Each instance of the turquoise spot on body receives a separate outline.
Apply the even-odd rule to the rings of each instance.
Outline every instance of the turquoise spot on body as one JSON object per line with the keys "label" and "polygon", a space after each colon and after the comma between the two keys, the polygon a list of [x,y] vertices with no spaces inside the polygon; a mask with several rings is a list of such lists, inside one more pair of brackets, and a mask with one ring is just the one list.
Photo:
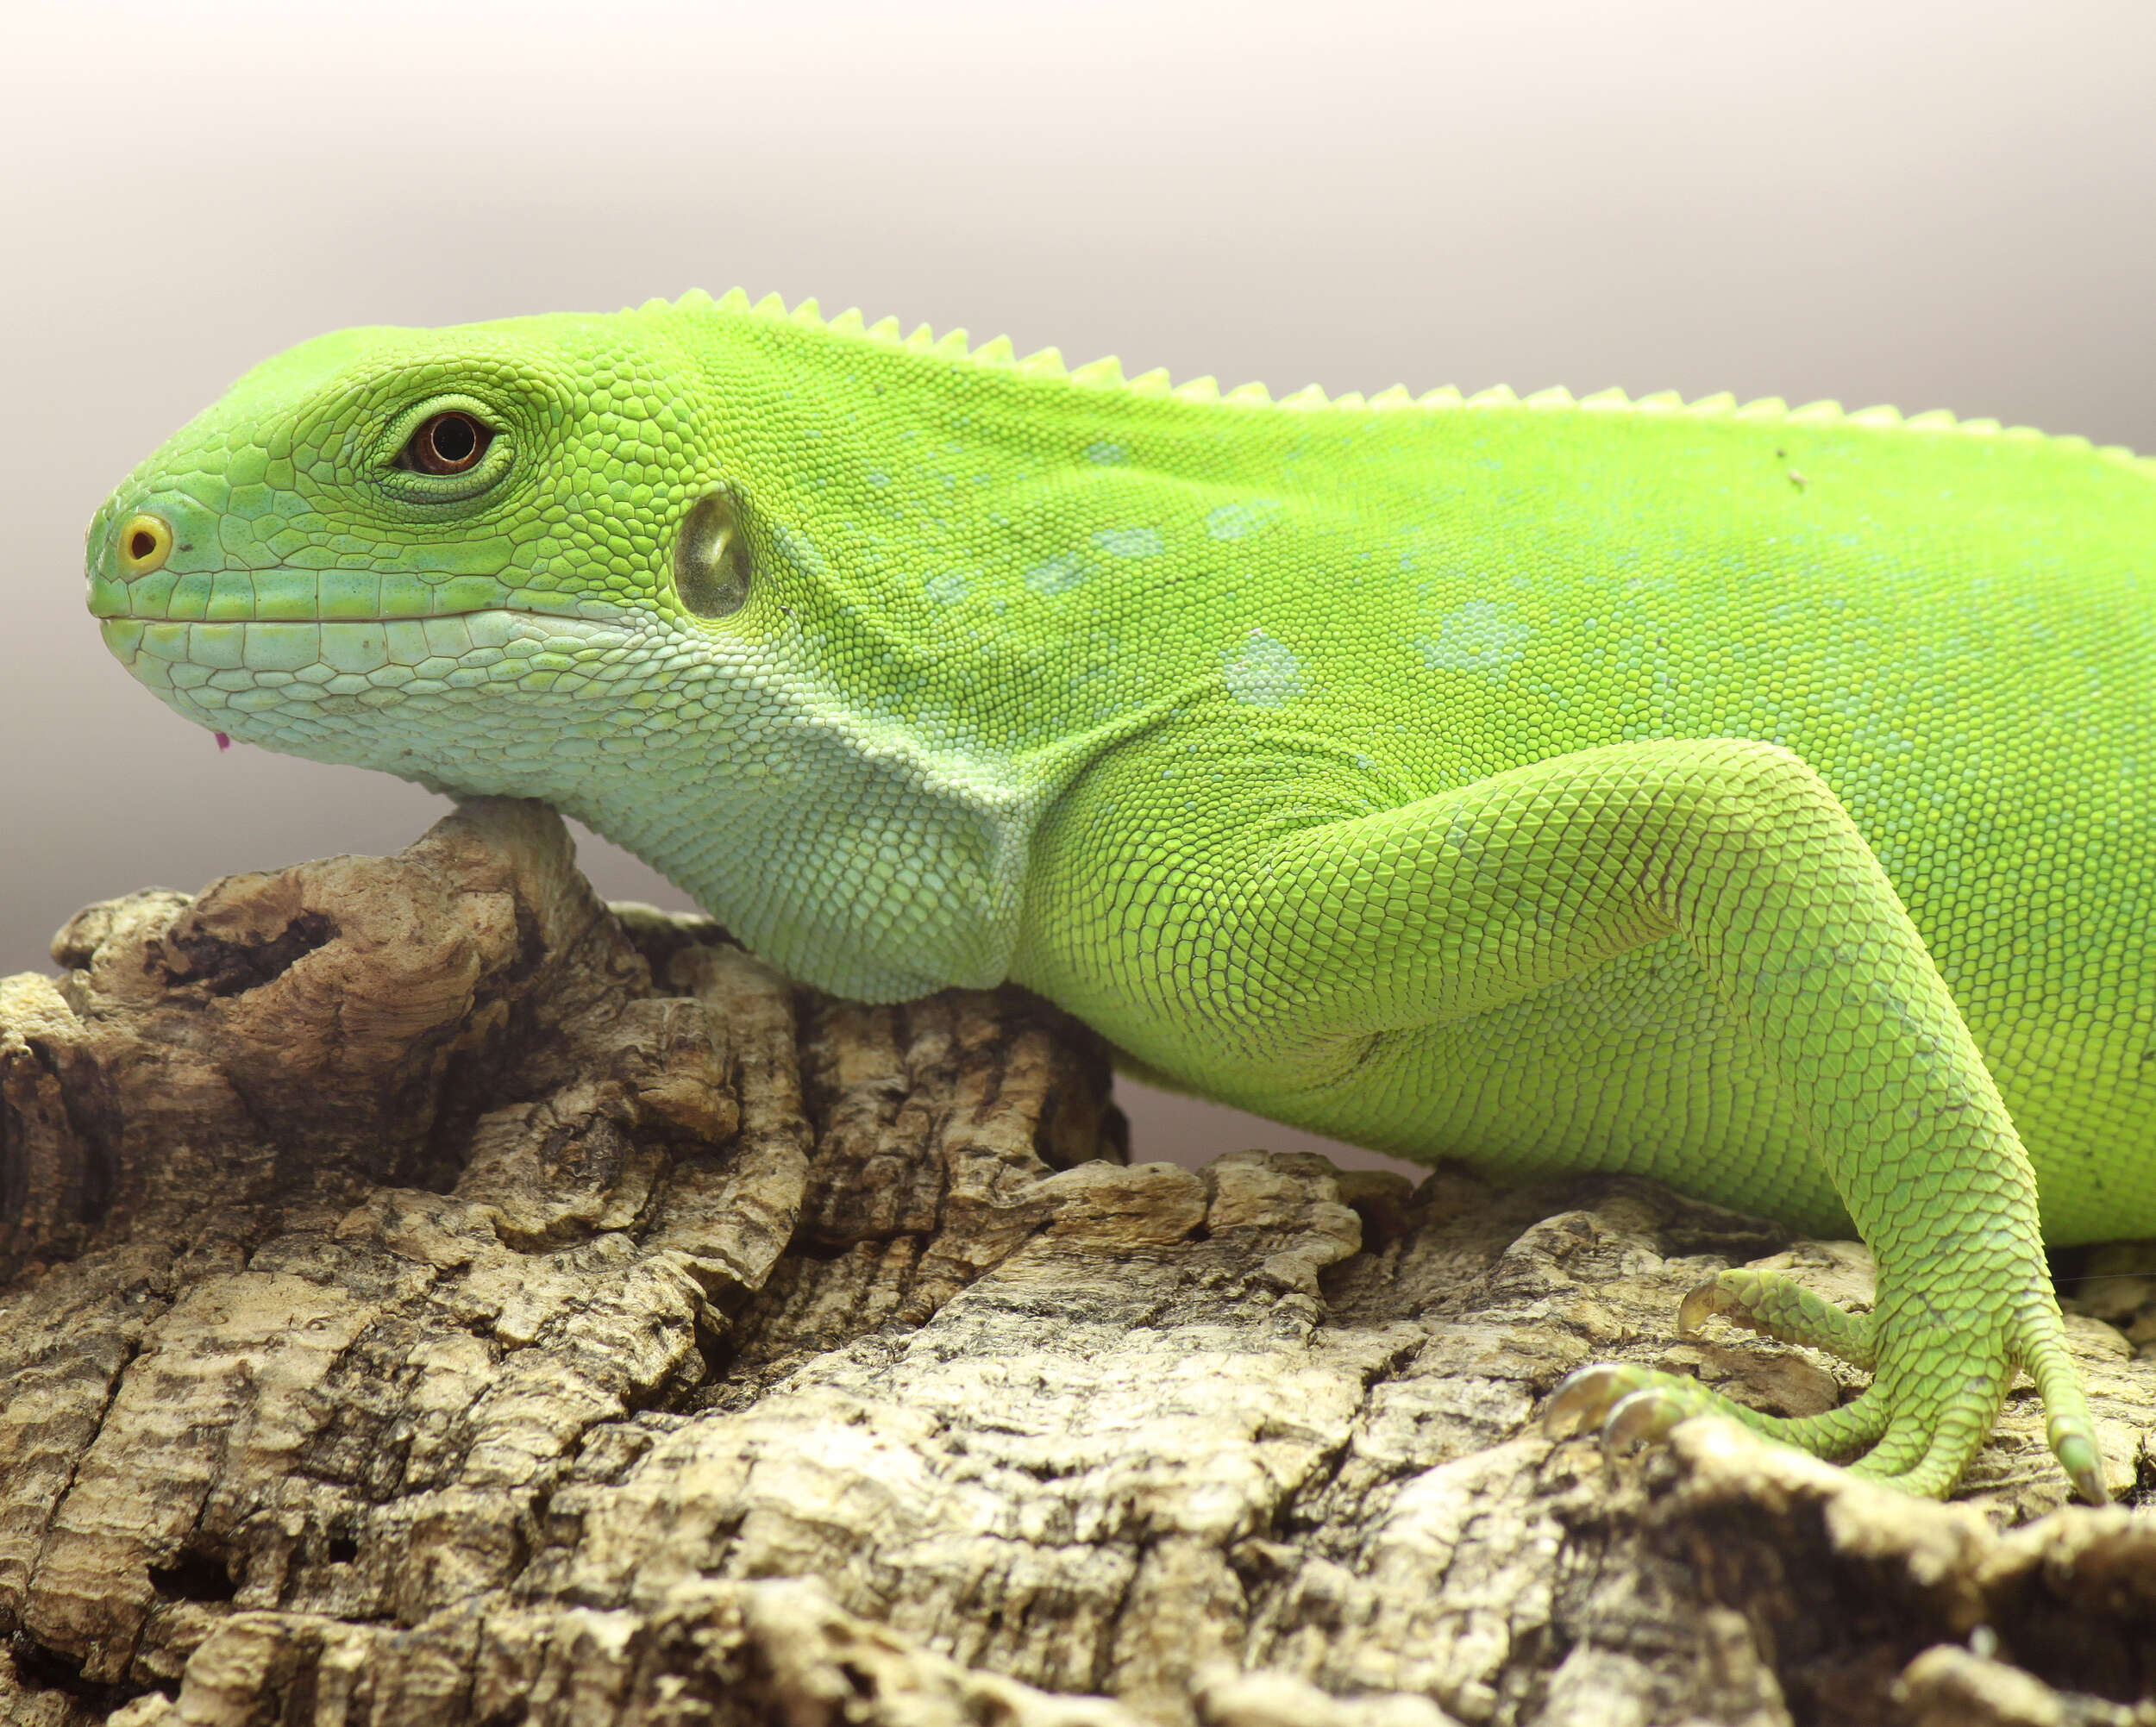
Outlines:
{"label": "turquoise spot on body", "polygon": [[1226,652],[1223,674],[1232,697],[1246,706],[1276,708],[1305,692],[1300,662],[1285,643],[1259,629],[1252,629],[1244,641]]}
{"label": "turquoise spot on body", "polygon": [[800,574],[816,579],[822,579],[826,574],[824,560],[817,548],[805,533],[788,524],[780,523],[773,535],[778,554]]}
{"label": "turquoise spot on body", "polygon": [[1441,617],[1437,635],[1418,637],[1413,645],[1426,665],[1432,668],[1470,672],[1501,684],[1521,657],[1532,629],[1512,616],[1507,608],[1489,600],[1473,600]]}
{"label": "turquoise spot on body", "polygon": [[1037,593],[1050,596],[1062,592],[1078,585],[1088,573],[1085,561],[1075,554],[1062,554],[1034,566],[1025,573],[1024,579],[1027,586]]}
{"label": "turquoise spot on body", "polygon": [[1115,556],[1127,558],[1151,557],[1161,554],[1166,549],[1160,530],[1150,527],[1100,529],[1093,536],[1093,543]]}
{"label": "turquoise spot on body", "polygon": [[1243,539],[1263,528],[1281,506],[1280,499],[1256,498],[1216,507],[1206,516],[1206,532],[1215,541],[1230,541]]}

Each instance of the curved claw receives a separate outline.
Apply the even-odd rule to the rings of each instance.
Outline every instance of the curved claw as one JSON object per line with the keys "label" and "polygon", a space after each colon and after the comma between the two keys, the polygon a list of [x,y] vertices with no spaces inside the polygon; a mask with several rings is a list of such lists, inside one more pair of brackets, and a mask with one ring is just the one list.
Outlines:
{"label": "curved claw", "polygon": [[2084,1433],[2071,1431],[2052,1436],[2052,1449],[2085,1503],[2101,1507],[2111,1504],[2111,1494],[2105,1480],[2101,1456],[2092,1439]]}
{"label": "curved claw", "polygon": [[1615,1363],[1593,1363],[1574,1370],[1556,1387],[1544,1410],[1541,1429],[1547,1438],[1560,1439],[1573,1436],[1601,1421],[1628,1394],[1636,1393],[1643,1385],[1641,1369]]}
{"label": "curved claw", "polygon": [[1731,1314],[1742,1306],[1736,1295],[1716,1277],[1695,1286],[1684,1295],[1678,1311],[1677,1327],[1679,1338],[1689,1339],[1697,1336],[1702,1323],[1709,1317]]}
{"label": "curved claw", "polygon": [[2091,1415],[2065,1341],[2063,1325],[2054,1308],[2022,1317],[2026,1332],[2021,1342],[2021,1361],[2034,1379],[2046,1411],[2046,1438],[2050,1448],[2081,1498],[2090,1505],[2103,1506],[2111,1501]]}
{"label": "curved claw", "polygon": [[1605,1454],[1614,1458],[1627,1457],[1665,1436],[1689,1412],[1680,1398],[1662,1387],[1651,1386],[1632,1392],[1617,1401],[1602,1423],[1601,1436]]}

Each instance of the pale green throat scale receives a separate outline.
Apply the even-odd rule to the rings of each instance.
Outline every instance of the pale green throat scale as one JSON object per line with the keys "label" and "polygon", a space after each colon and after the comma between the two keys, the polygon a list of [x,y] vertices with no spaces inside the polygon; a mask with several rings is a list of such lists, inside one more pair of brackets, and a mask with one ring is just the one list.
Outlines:
{"label": "pale green throat scale", "polygon": [[1877,1257],[1877,1305],[1852,1315],[1764,1274],[1727,1273],[1692,1303],[1873,1368],[1870,1389],[1827,1414],[1775,1421],[1641,1367],[1590,1368],[1557,1394],[1557,1417],[1633,1438],[1708,1409],[1921,1492],[1946,1492],[1985,1437],[2017,1365],[2034,1377],[2060,1462],[2090,1499],[2105,1478],[2050,1284],[2042,1244],[2156,1235],[2156,464],[2123,451],[1934,414],[1543,392],[1269,397],[917,332],[733,296],[436,330],[360,328],[311,341],[260,366],[127,478],[91,526],[89,601],[115,654],[185,718],[268,748],[381,769],[448,792],[542,798],[650,860],[757,953],[814,986],[874,1002],[1015,979],[1094,1025],[1141,1070],[1266,1116],[1413,1159],[1459,1158],[1508,1180],[1584,1169],[1633,1171],[1819,1232],[1858,1231]]}

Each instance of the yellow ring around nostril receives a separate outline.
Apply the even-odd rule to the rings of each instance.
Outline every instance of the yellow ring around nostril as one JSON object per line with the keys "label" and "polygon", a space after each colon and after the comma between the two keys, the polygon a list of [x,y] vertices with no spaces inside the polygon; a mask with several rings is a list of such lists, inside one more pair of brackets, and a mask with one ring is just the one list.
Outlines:
{"label": "yellow ring around nostril", "polygon": [[136,513],[122,524],[117,535],[118,559],[124,573],[131,578],[160,569],[169,555],[174,543],[171,529],[162,519],[147,513]]}

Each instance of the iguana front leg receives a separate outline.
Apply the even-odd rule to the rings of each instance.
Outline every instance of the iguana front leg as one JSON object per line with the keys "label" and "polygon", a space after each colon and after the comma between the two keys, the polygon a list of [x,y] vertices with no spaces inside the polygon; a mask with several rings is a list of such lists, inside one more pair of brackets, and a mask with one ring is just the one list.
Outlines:
{"label": "iguana front leg", "polygon": [[2046,1403],[2051,1446],[2084,1495],[2103,1499],[2098,1452],[2049,1283],[2032,1171],[2011,1120],[1941,977],[1880,865],[1826,783],[1789,751],[1758,741],[1660,740],[1614,745],[1545,760],[1379,814],[1236,834],[1154,825],[1144,852],[1099,856],[1100,808],[1120,810],[1107,829],[1144,828],[1156,762],[1107,763],[1044,835],[1044,881],[1025,960],[1029,977],[1150,1061],[1200,1087],[1244,1098],[1351,1084],[1370,1053],[1520,999],[1648,942],[1677,935],[1775,1075],[1878,1265],[1877,1302],[1870,1325],[1807,1321],[1805,1303],[1766,1284],[1734,1290],[1734,1302],[1782,1317],[1783,1334],[1868,1345],[1877,1358],[1874,1385],[1852,1405],[1808,1421],[1778,1421],[1727,1402],[1689,1380],[1625,1367],[1586,1382],[1590,1405],[1651,1387],[1658,1413],[1713,1410],[1823,1455],[1863,1449],[1859,1471],[1934,1496],[1948,1492],[1990,1429],[2017,1363],[2028,1368]]}

